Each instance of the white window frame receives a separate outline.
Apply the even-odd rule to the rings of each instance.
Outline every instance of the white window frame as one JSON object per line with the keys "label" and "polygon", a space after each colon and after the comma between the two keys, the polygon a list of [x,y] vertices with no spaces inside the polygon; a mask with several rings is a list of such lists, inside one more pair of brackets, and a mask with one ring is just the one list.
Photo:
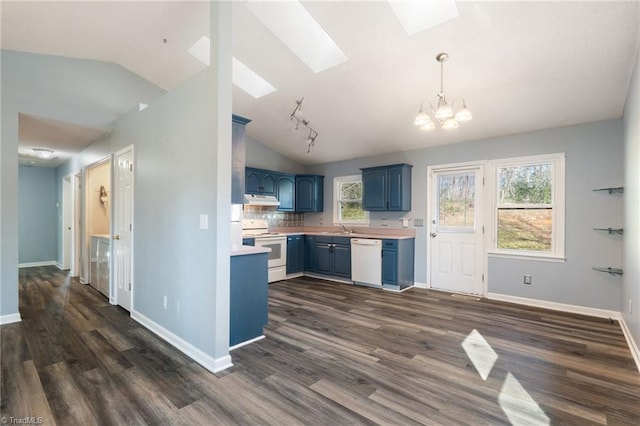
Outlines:
{"label": "white window frame", "polygon": [[[555,153],[551,154],[493,160],[489,162],[490,175],[489,188],[491,200],[490,207],[492,220],[491,225],[492,229],[490,234],[491,242],[489,255],[504,257],[528,258],[542,260],[546,259],[554,261],[565,260],[565,153]],[[497,247],[498,241],[498,169],[507,167],[530,166],[541,164],[552,164],[552,198],[551,202],[552,214],[551,250],[545,252],[529,250],[501,249]]]}
{"label": "white window frame", "polygon": [[341,206],[338,198],[340,185],[344,183],[358,182],[362,182],[362,175],[351,175],[347,176],[338,176],[333,178],[333,224],[369,225],[369,211],[364,211],[365,215],[365,220],[341,220],[340,217]]}

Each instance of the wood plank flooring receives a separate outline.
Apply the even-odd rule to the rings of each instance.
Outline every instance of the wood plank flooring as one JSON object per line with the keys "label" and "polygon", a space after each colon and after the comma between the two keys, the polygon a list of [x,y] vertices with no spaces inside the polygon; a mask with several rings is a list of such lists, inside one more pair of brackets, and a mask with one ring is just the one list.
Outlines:
{"label": "wood plank flooring", "polygon": [[1,327],[1,415],[6,418],[41,417],[45,425],[130,424],[258,424],[291,425],[295,424],[476,425],[519,424],[640,425],[640,377],[617,322],[491,301],[454,297],[446,293],[415,289],[398,294],[307,278],[270,284],[267,338],[232,352],[233,367],[215,376],[129,318],[127,311],[110,305],[100,293],[69,278],[67,274],[52,267],[20,269],[20,309],[23,322]]}

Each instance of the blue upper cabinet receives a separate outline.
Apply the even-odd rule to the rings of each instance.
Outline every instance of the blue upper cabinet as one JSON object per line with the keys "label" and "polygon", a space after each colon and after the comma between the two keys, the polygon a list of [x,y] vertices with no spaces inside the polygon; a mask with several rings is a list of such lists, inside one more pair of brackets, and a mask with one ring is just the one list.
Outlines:
{"label": "blue upper cabinet", "polygon": [[232,117],[232,185],[231,204],[244,204],[245,177],[246,143],[244,138],[245,132],[245,127],[251,120],[234,114]]}
{"label": "blue upper cabinet", "polygon": [[301,212],[323,212],[323,186],[324,176],[314,175],[295,175],[295,199],[296,211]]}
{"label": "blue upper cabinet", "polygon": [[245,168],[245,193],[249,194],[276,195],[278,174],[265,170],[250,168]]}
{"label": "blue upper cabinet", "polygon": [[382,166],[362,169],[363,193],[363,209],[370,211],[411,211],[411,170],[413,166],[406,164],[397,164],[399,165]]}
{"label": "blue upper cabinet", "polygon": [[280,204],[278,208],[279,211],[295,211],[295,176],[287,174],[282,174],[277,176],[277,186],[276,190],[278,201],[279,199]]}

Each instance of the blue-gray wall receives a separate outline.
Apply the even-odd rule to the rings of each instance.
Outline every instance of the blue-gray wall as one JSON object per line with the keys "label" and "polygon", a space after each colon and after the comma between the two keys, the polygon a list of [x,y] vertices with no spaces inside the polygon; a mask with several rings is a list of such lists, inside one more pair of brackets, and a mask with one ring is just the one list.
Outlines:
{"label": "blue-gray wall", "polygon": [[[135,156],[134,167],[133,316],[142,315],[215,359],[224,358],[228,353],[230,250],[231,157],[231,51],[230,4],[213,2],[212,7],[212,42],[211,67],[159,98],[143,111],[133,110],[117,119],[112,133],[89,147],[57,169],[59,179],[77,171],[133,143]],[[199,218],[202,213],[209,216],[209,230],[199,230]],[[168,309],[163,309],[163,295],[168,298]]]}
{"label": "blue-gray wall", "polygon": [[[304,173],[304,166],[303,166],[280,153],[248,136],[245,136],[246,144],[246,166],[275,171],[288,172],[286,173],[300,174]],[[247,125],[250,127],[251,123]]]}
{"label": "blue-gray wall", "polygon": [[[624,112],[625,175],[625,191],[624,198],[625,202],[624,221],[624,270],[621,309],[625,321],[636,344],[640,346],[640,60],[637,55],[634,70]],[[632,304],[632,311],[629,313],[629,300]]]}
{"label": "blue-gray wall", "polygon": [[[488,292],[607,310],[620,311],[621,279],[591,270],[592,266],[619,266],[622,261],[622,244],[620,239],[591,230],[595,226],[619,226],[622,222],[622,197],[604,195],[591,191],[602,186],[619,186],[624,182],[622,120],[611,120],[601,122],[551,129],[484,140],[436,147],[308,167],[306,172],[324,174],[326,182],[332,182],[333,177],[360,173],[361,167],[400,163],[412,164],[412,213],[371,213],[371,226],[380,226],[383,218],[388,219],[389,227],[401,227],[400,217],[427,219],[427,166],[562,152],[566,152],[566,261],[562,263],[498,258],[490,258],[488,265]],[[428,275],[427,266],[426,240],[427,226],[416,229],[416,249],[415,276],[417,282],[426,283]],[[305,214],[305,225],[332,224],[332,206],[326,202],[324,213]],[[533,286],[522,285],[523,274],[533,275]],[[325,200],[332,200],[332,185],[325,184]]]}
{"label": "blue-gray wall", "polygon": [[56,171],[52,168],[20,166],[19,171],[18,187],[19,239],[19,263],[53,262],[57,260],[58,226],[57,217],[58,213],[56,193]]}

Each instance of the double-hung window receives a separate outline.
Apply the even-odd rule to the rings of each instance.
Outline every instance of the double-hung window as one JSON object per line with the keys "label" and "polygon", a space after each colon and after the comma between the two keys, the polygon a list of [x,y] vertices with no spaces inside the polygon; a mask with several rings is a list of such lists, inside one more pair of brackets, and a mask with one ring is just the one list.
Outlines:
{"label": "double-hung window", "polygon": [[337,224],[369,224],[369,216],[368,212],[363,210],[362,201],[363,188],[361,175],[354,175],[350,176],[334,177],[334,214],[333,221]]}
{"label": "double-hung window", "polygon": [[494,181],[494,220],[493,249],[494,253],[560,258],[564,258],[564,207],[565,155],[563,153],[492,161]]}

